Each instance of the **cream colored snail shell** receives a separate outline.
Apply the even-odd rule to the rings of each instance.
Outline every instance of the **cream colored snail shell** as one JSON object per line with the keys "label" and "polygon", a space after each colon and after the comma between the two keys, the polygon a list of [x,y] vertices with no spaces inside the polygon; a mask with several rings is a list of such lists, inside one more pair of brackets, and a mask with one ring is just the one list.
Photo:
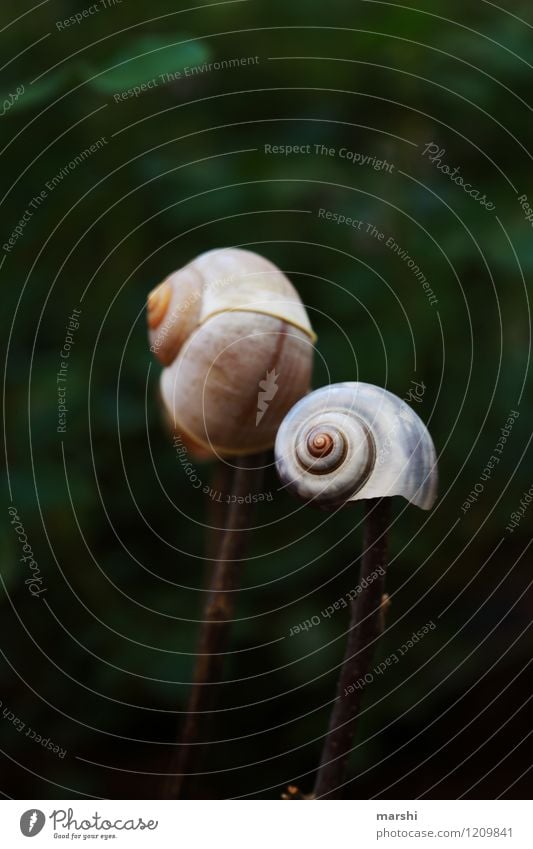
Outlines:
{"label": "cream colored snail shell", "polygon": [[438,480],[435,449],[427,428],[410,406],[387,390],[363,382],[346,382],[320,388],[299,401],[290,411],[280,426],[275,445],[276,466],[281,481],[291,492],[300,498],[326,508],[335,508],[347,502],[400,495],[424,510],[430,509],[436,498]]}
{"label": "cream colored snail shell", "polygon": [[293,285],[277,267],[261,256],[249,251],[231,248],[208,251],[171,275],[149,295],[147,307],[150,347],[165,367],[161,377],[161,394],[170,418],[189,444],[211,454],[234,455],[253,453],[272,447],[279,424],[287,412],[309,389],[315,337],[305,309]]}

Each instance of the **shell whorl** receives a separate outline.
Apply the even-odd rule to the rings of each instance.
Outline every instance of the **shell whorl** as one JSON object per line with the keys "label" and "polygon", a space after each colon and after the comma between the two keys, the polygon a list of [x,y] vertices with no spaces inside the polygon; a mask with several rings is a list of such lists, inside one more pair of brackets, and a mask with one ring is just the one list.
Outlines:
{"label": "shell whorl", "polygon": [[280,422],[286,413],[309,389],[315,337],[304,306],[295,288],[285,275],[267,259],[253,252],[230,248],[210,251],[201,255],[165,280],[148,298],[148,321],[151,350],[165,366],[161,376],[161,396],[175,429],[208,454],[243,455],[272,448]]}
{"label": "shell whorl", "polygon": [[351,501],[400,495],[423,509],[430,509],[436,498],[437,476],[435,450],[430,435],[422,421],[406,403],[388,391],[366,383],[348,382],[321,388],[303,398],[291,409],[280,426],[275,443],[276,465],[281,480],[293,494],[307,502],[315,502],[318,506],[334,508]]}
{"label": "shell whorl", "polygon": [[314,343],[316,338],[301,300],[290,280],[269,260],[253,252],[235,248],[224,248],[205,252],[168,277],[149,294],[147,304],[147,317],[152,351],[165,366],[170,365],[194,330],[201,326],[220,313],[238,311],[270,316],[300,330]]}

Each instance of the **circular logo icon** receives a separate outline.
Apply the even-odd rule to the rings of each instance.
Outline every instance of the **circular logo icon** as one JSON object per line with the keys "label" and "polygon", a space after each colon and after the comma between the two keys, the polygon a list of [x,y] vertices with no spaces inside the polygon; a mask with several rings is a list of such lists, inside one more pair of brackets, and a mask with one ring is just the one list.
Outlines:
{"label": "circular logo icon", "polygon": [[45,824],[46,818],[44,813],[37,809],[30,809],[23,813],[20,819],[20,828],[23,835],[27,837],[33,837],[40,833]]}

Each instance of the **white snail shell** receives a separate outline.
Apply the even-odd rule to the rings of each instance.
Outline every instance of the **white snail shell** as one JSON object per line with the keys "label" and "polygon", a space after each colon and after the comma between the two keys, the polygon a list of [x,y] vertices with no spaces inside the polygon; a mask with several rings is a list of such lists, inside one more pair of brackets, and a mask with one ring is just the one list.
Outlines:
{"label": "white snail shell", "polygon": [[169,277],[151,293],[148,299],[148,320],[151,349],[165,366],[161,378],[162,398],[176,429],[182,432],[189,444],[209,453],[228,455],[249,454],[272,447],[279,424],[286,413],[309,389],[315,337],[304,307],[293,285],[277,267],[258,254],[240,249],[218,249],[203,254]]}
{"label": "white snail shell", "polygon": [[400,495],[423,509],[430,509],[436,498],[438,480],[435,449],[427,428],[410,406],[387,390],[363,382],[345,382],[318,389],[299,401],[290,411],[280,426],[275,444],[276,466],[281,480],[288,490],[305,501],[311,501],[322,507],[337,507],[347,502]]}

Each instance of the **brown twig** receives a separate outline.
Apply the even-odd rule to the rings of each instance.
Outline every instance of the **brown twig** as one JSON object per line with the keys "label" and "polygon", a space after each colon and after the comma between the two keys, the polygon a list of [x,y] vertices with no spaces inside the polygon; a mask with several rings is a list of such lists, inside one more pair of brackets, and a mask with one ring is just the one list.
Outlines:
{"label": "brown twig", "polygon": [[226,517],[228,509],[228,495],[232,489],[233,483],[234,467],[228,463],[221,461],[216,463],[213,473],[208,505],[207,510],[207,523],[208,521],[206,551],[207,565],[205,586],[211,587],[212,576],[221,542],[226,525]]}
{"label": "brown twig", "polygon": [[212,715],[215,711],[222,674],[232,621],[234,617],[236,597],[244,567],[243,558],[247,534],[246,530],[250,527],[253,510],[253,500],[246,496],[253,496],[261,484],[265,456],[261,454],[238,459],[231,475],[231,484],[224,498],[229,495],[229,504],[224,512],[225,528],[217,533],[218,549],[212,572],[210,588],[202,622],[196,659],[193,684],[176,754],[173,759],[164,794],[165,798],[193,798],[194,776],[200,770],[208,743]]}
{"label": "brown twig", "polygon": [[351,603],[351,619],[346,650],[337,689],[337,694],[332,713],[313,793],[314,798],[326,797],[330,799],[340,795],[342,785],[345,780],[350,752],[364,689],[364,677],[370,670],[376,642],[384,629],[384,613],[389,602],[383,591],[386,565],[386,540],[389,512],[387,499],[371,499],[366,502],[366,510],[360,582],[366,579],[367,585]]}

